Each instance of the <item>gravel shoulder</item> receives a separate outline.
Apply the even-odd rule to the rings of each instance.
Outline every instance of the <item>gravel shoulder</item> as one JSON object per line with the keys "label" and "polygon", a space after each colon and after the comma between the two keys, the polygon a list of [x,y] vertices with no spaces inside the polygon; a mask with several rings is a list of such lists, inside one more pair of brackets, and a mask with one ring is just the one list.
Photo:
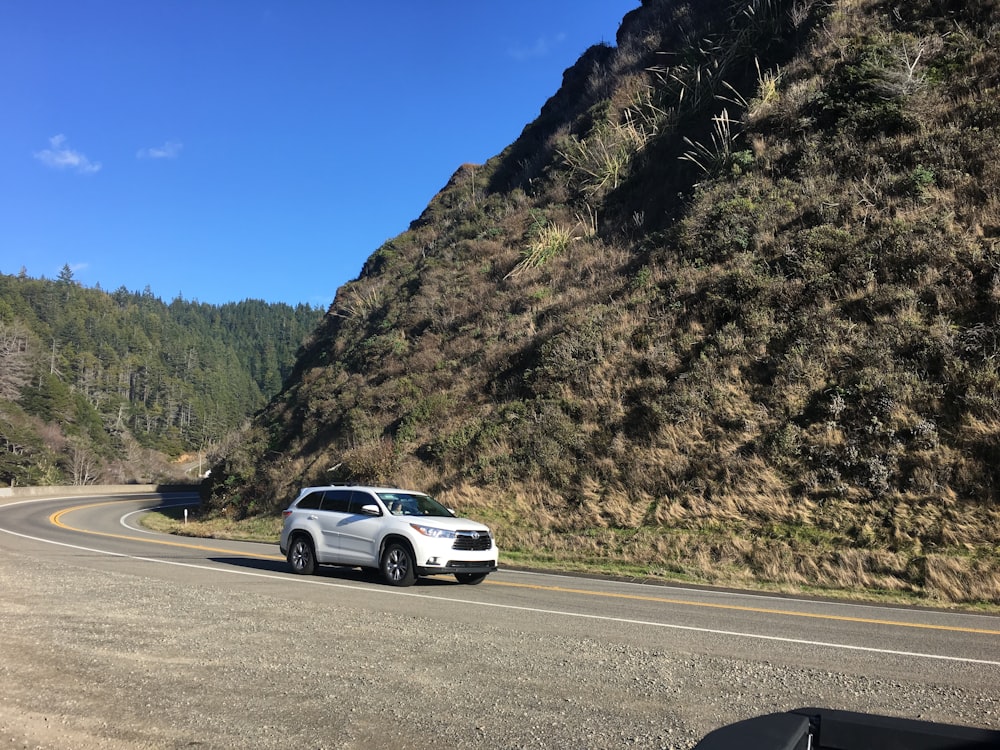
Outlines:
{"label": "gravel shoulder", "polygon": [[817,705],[1000,729],[1000,700],[993,684],[972,691],[942,684],[912,683],[784,666],[766,661],[736,660],[573,637],[541,638],[535,633],[489,622],[462,625],[415,616],[388,615],[342,603],[290,602],[267,596],[249,596],[210,585],[180,587],[168,581],[57,562],[50,564],[0,548],[0,742],[3,747],[60,749],[103,748],[414,748],[690,748],[706,733],[723,724],[764,713]]}

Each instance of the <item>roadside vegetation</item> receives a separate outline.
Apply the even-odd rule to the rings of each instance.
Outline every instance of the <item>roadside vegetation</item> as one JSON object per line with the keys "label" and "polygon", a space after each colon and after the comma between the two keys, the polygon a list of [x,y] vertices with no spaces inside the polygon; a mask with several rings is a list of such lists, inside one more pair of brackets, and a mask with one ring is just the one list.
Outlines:
{"label": "roadside vegetation", "polygon": [[1000,56],[1000,12],[995,1],[749,0],[721,4],[647,0],[623,20],[615,47],[598,44],[565,73],[562,86],[512,145],[485,165],[463,165],[408,230],[373,252],[357,279],[344,286],[302,350],[282,389],[228,446],[205,488],[206,519],[274,519],[301,485],[346,481],[392,483],[427,490],[462,513],[491,523],[509,560],[685,581],[835,591],[876,591],[932,604],[1000,604]]}
{"label": "roadside vegetation", "polygon": [[145,527],[158,532],[211,539],[247,541],[251,542],[278,543],[282,521],[281,517],[263,516],[252,519],[233,520],[224,515],[217,515],[207,519],[195,517],[191,512],[185,517],[183,508],[167,508],[142,514],[141,523]]}

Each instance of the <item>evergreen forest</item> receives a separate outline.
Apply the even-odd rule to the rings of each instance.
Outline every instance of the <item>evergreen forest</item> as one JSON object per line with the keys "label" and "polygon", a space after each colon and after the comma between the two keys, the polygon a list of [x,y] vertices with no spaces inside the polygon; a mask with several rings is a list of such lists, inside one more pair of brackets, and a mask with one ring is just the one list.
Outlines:
{"label": "evergreen forest", "polygon": [[0,273],[0,486],[142,482],[197,479],[199,465],[207,468],[211,454],[282,386],[303,340],[319,319],[322,311],[307,305],[293,306],[250,300],[218,306],[176,299],[166,304],[146,288],[142,293],[82,288],[67,265],[55,281]]}

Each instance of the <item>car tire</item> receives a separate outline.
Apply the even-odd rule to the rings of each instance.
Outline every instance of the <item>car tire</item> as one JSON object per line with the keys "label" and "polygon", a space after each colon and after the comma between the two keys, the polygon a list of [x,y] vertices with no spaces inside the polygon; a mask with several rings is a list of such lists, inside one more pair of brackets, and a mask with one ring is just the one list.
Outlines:
{"label": "car tire", "polygon": [[477,585],[483,582],[488,575],[485,573],[456,573],[455,576],[459,583],[467,585]]}
{"label": "car tire", "polygon": [[412,553],[406,545],[399,542],[390,542],[385,548],[381,557],[380,564],[381,573],[385,581],[390,585],[403,587],[412,585],[416,579],[415,563]]}
{"label": "car tire", "polygon": [[292,540],[287,556],[287,560],[293,572],[302,575],[310,575],[314,573],[316,568],[316,562],[315,553],[311,542],[307,536],[299,535]]}

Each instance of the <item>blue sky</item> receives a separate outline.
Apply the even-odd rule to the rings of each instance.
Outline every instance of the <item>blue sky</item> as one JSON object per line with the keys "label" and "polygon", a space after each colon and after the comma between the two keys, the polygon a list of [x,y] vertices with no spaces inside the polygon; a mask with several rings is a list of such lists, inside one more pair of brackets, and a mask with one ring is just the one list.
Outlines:
{"label": "blue sky", "polygon": [[0,269],[2,273],[54,278],[67,263],[82,286],[151,291],[166,302],[178,297],[216,304],[252,298],[273,302],[330,304],[339,286],[357,276],[366,258],[387,240],[405,230],[463,162],[482,163],[512,142],[560,85],[563,72],[593,43],[613,43],[621,20],[640,0],[391,0],[379,3],[342,0],[0,0]]}

